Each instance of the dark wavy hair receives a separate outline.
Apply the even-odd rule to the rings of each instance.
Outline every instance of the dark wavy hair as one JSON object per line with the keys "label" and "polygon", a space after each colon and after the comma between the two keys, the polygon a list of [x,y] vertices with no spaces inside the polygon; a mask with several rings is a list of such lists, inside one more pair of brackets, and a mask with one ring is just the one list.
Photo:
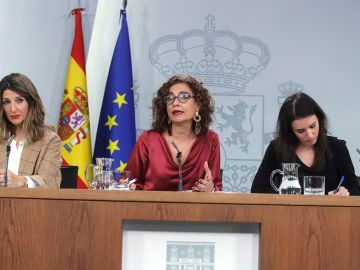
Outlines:
{"label": "dark wavy hair", "polygon": [[4,77],[0,82],[0,95],[1,99],[0,112],[0,142],[4,142],[8,139],[11,134],[15,134],[15,128],[7,118],[4,111],[3,104],[3,92],[6,90],[10,90],[18,94],[22,97],[24,97],[29,105],[29,110],[25,119],[22,125],[24,136],[25,141],[31,143],[39,140],[43,137],[44,131],[44,124],[45,112],[43,104],[36,88],[27,76],[17,73],[13,73]]}
{"label": "dark wavy hair", "polygon": [[[167,112],[167,105],[164,100],[164,97],[168,95],[170,88],[174,85],[179,83],[183,83],[187,85],[192,91],[197,101],[200,105],[199,113],[201,117],[200,126],[201,124],[201,132],[196,136],[200,136],[204,134],[208,131],[209,127],[213,121],[212,116],[214,112],[214,100],[210,95],[208,90],[204,87],[202,83],[198,81],[194,78],[190,76],[172,76],[169,80],[162,85],[157,92],[157,96],[153,98],[152,105],[152,128],[157,131],[162,133],[167,130],[171,132],[171,127],[169,123],[169,118]],[[193,122],[192,129],[193,131],[195,127],[195,122]]]}
{"label": "dark wavy hair", "polygon": [[314,115],[318,118],[319,128],[319,133],[317,141],[314,147],[315,153],[314,167],[320,169],[325,166],[327,158],[331,158],[331,154],[327,143],[328,123],[327,118],[324,112],[318,104],[308,95],[302,92],[298,92],[288,97],[281,106],[278,117],[276,131],[276,140],[275,149],[278,159],[283,162],[287,162],[294,161],[295,150],[299,143],[299,141],[292,129],[292,121],[313,115]]}

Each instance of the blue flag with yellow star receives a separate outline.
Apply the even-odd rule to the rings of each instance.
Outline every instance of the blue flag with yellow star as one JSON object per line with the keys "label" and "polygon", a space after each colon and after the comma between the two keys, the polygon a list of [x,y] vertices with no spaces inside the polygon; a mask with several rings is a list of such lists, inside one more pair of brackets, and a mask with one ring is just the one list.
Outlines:
{"label": "blue flag with yellow star", "polygon": [[135,125],[134,97],[133,92],[133,84],[131,58],[129,36],[125,10],[121,10],[121,29],[117,40],[112,59],[107,80],[99,121],[97,132],[94,154],[93,158],[102,157],[114,158],[113,169],[123,170],[125,168],[128,158],[135,143],[136,136]]}

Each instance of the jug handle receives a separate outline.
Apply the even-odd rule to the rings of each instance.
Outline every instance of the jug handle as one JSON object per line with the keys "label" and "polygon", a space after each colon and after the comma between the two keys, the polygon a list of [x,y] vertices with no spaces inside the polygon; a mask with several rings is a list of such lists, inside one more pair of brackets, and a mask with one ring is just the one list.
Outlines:
{"label": "jug handle", "polygon": [[282,175],[284,174],[282,170],[278,169],[276,169],[273,171],[272,172],[270,176],[270,183],[274,190],[278,192],[280,191],[278,187],[277,188],[273,181],[273,178],[276,173],[278,173]]}
{"label": "jug handle", "polygon": [[85,177],[85,179],[91,188],[94,189],[93,185],[95,184],[93,183],[95,179],[96,176],[93,176],[93,180],[91,181],[88,174],[88,170],[93,167],[97,167],[97,165],[91,164],[90,164],[86,167],[84,175]]}

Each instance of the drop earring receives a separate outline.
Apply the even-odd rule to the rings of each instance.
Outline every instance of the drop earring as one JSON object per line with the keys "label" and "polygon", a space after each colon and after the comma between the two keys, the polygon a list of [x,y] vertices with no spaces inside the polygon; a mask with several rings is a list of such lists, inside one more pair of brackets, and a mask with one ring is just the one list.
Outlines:
{"label": "drop earring", "polygon": [[196,135],[200,134],[201,130],[201,124],[200,126],[201,117],[197,111],[196,112],[193,119],[195,122],[195,129],[194,131]]}

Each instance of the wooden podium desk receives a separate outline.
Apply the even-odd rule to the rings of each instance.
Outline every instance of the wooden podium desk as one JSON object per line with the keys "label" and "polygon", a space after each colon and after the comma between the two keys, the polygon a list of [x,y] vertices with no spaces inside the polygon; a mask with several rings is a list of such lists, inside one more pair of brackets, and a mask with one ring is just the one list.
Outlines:
{"label": "wooden podium desk", "polygon": [[228,193],[155,192],[135,191],[131,192],[58,189],[20,189],[0,188],[0,269],[121,269],[122,235],[122,222],[128,220],[204,222],[226,222],[231,223],[254,222],[260,225],[260,240],[259,269],[264,270],[271,269],[298,270],[321,269],[325,270],[360,269],[360,197],[342,197],[290,195],[252,194]]}

